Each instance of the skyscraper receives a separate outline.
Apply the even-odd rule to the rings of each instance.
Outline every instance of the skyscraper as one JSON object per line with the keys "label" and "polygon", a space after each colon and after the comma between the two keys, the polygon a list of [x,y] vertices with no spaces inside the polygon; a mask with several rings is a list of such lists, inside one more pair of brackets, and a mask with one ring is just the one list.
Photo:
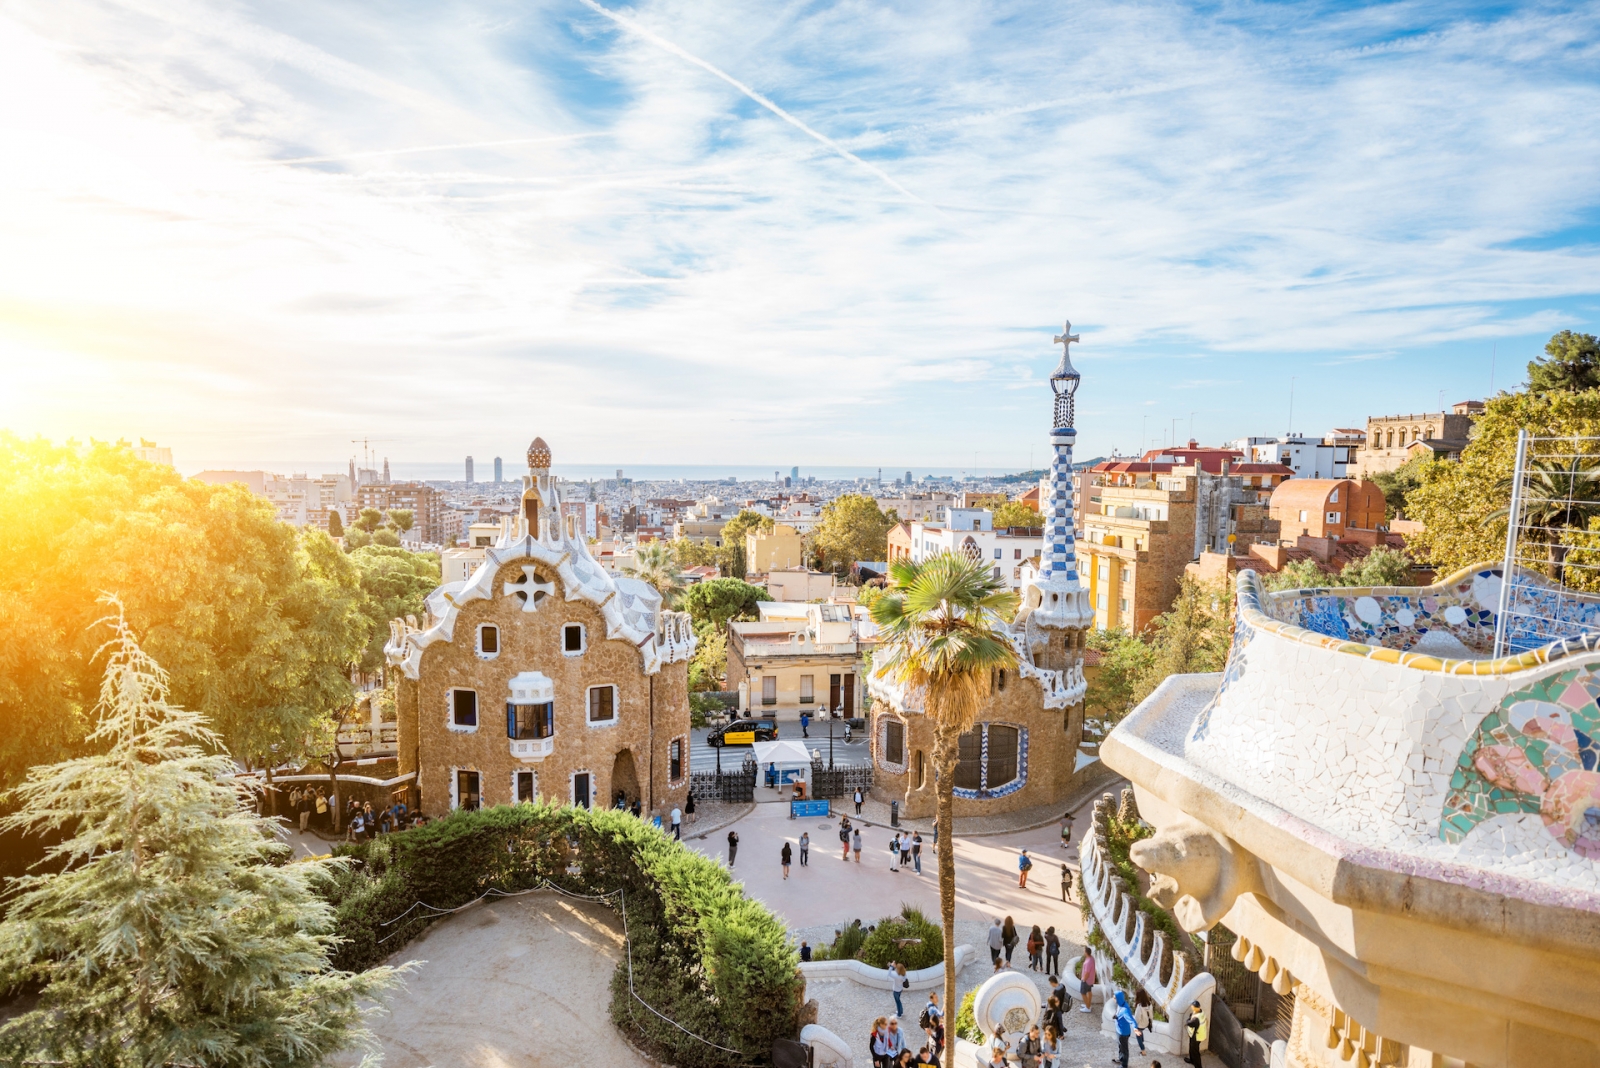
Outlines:
{"label": "skyscraper", "polygon": [[465,459],[465,482],[471,485],[474,481],[474,466],[473,457],[469,455]]}
{"label": "skyscraper", "polygon": [[494,482],[497,484],[503,482],[503,475],[502,458],[497,456],[493,459]]}
{"label": "skyscraper", "polygon": [[799,480],[798,466],[791,467],[791,478],[797,481]]}
{"label": "skyscraper", "polygon": [[387,457],[385,457],[383,467],[383,483],[387,484],[391,482],[389,461]]}
{"label": "skyscraper", "polygon": [[911,470],[907,470],[905,474],[905,485],[910,486],[913,481]]}

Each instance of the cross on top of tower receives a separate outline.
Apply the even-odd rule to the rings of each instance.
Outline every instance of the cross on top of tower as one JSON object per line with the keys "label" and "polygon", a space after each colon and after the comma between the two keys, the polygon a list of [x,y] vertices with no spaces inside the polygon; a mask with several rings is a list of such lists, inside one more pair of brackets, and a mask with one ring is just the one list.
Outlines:
{"label": "cross on top of tower", "polygon": [[1080,340],[1079,335],[1072,333],[1070,319],[1064,323],[1063,333],[1052,338],[1054,343],[1063,345],[1063,353],[1061,362],[1051,376],[1052,382],[1071,379],[1076,381],[1080,376],[1070,363],[1070,345]]}

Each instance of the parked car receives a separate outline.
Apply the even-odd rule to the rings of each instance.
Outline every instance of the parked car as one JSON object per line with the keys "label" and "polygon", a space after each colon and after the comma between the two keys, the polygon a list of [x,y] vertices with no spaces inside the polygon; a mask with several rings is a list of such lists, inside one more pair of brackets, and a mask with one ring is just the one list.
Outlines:
{"label": "parked car", "polygon": [[776,720],[771,718],[741,718],[733,721],[708,735],[707,744],[716,747],[727,745],[750,745],[757,741],[770,741],[778,739],[778,731]]}

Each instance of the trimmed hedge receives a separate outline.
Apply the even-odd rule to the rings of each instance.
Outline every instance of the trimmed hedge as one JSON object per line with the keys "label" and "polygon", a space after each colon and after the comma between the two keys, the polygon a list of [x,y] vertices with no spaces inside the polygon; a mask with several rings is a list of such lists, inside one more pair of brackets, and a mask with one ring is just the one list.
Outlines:
{"label": "trimmed hedge", "polygon": [[573,893],[595,895],[623,889],[632,951],[634,990],[650,1005],[694,1034],[742,1053],[729,1053],[695,1040],[648,1011],[629,995],[626,959],[619,966],[612,983],[612,1019],[642,1050],[663,1062],[689,1068],[722,1068],[770,1061],[773,1041],[795,1037],[804,990],[796,953],[782,924],[762,905],[746,897],[724,866],[675,842],[652,825],[621,811],[548,806],[541,802],[461,812],[422,827],[334,850],[353,862],[328,890],[336,912],[336,931],[343,941],[333,955],[335,967],[361,971],[402,948],[437,918],[418,910],[399,923],[383,926],[419,901],[441,908],[459,907],[493,888],[508,891],[528,889],[546,880]]}

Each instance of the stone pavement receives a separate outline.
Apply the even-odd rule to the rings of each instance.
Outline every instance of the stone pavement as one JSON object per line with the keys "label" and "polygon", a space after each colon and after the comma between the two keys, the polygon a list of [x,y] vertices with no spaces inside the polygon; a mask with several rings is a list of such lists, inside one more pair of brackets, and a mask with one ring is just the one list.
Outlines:
{"label": "stone pavement", "polygon": [[[959,837],[987,836],[1054,826],[1058,828],[1060,815],[1070,809],[1076,815],[1081,811],[1092,812],[1093,801],[1106,791],[1115,792],[1128,784],[1126,780],[1107,772],[1104,782],[1091,781],[1064,802],[1056,802],[992,816],[958,817],[953,820],[955,834]],[[889,827],[891,814],[889,804],[868,798],[862,806],[861,819],[872,825]],[[933,821],[932,817],[914,820],[901,817],[900,827],[922,831],[925,837],[931,832]],[[847,798],[834,801],[834,812],[851,815],[852,820],[857,822],[852,801]],[[1078,830],[1085,825],[1080,817],[1077,823]]]}

